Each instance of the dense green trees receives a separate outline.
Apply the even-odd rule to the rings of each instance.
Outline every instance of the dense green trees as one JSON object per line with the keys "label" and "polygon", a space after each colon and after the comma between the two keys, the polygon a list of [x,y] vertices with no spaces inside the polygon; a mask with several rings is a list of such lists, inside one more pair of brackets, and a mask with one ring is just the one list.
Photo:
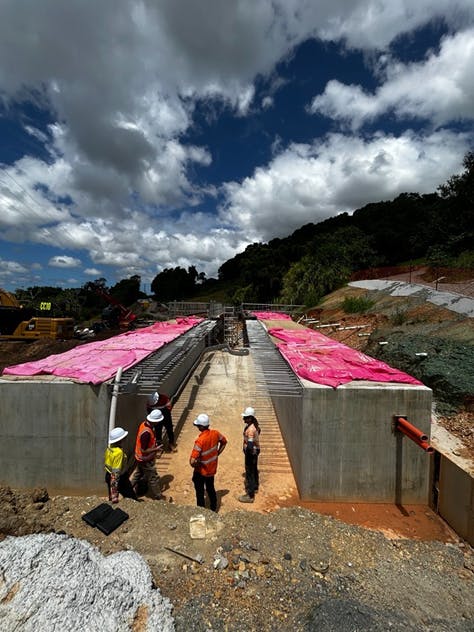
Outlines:
{"label": "dense green trees", "polygon": [[291,265],[284,277],[283,284],[282,300],[286,303],[302,303],[308,305],[314,305],[325,295],[348,281],[351,271],[378,265],[379,259],[371,243],[371,239],[355,226],[346,226],[338,229],[332,233],[315,236],[305,247],[306,253],[300,260]]}
{"label": "dense green trees", "polygon": [[151,289],[154,294],[160,301],[179,300],[190,297],[194,294],[196,287],[196,282],[199,276],[195,267],[191,266],[186,270],[178,266],[174,268],[166,268],[155,277],[151,284]]}
{"label": "dense green trees", "polygon": [[[369,204],[350,215],[345,212],[316,224],[305,224],[288,237],[274,239],[267,243],[254,243],[220,266],[218,279],[206,279],[204,273],[198,273],[195,266],[167,268],[156,275],[150,289],[160,301],[189,299],[216,290],[227,293],[226,299],[235,302],[293,302],[314,305],[321,297],[346,282],[354,271],[385,265],[395,265],[422,258],[436,269],[444,265],[474,267],[473,227],[474,223],[474,152],[465,155],[463,173],[453,176],[433,194],[403,193],[393,200]],[[104,299],[93,292],[87,292],[87,284],[79,290],[44,287],[35,287],[16,291],[19,300],[29,306],[36,306],[42,301],[50,301],[54,311],[72,315],[96,313],[104,307]],[[107,291],[124,305],[130,307],[140,296],[140,277],[136,275],[120,281]],[[106,279],[99,279],[91,285],[99,283],[106,289]]]}
{"label": "dense green trees", "polygon": [[120,303],[125,306],[129,306],[136,302],[140,298],[144,297],[146,295],[140,290],[141,278],[139,275],[134,275],[129,278],[122,280],[110,288],[110,295]]}
{"label": "dense green trees", "polygon": [[369,204],[350,215],[346,212],[316,224],[308,224],[298,229],[287,238],[273,240],[266,244],[253,244],[222,265],[219,271],[219,279],[239,286],[234,298],[251,297],[253,301],[270,302],[276,299],[313,304],[326,293],[346,282],[351,272],[381,265],[394,265],[422,258],[436,267],[443,265],[472,265],[474,258],[473,250],[474,202],[474,153],[468,153],[464,160],[464,172],[451,178],[433,194],[403,193],[393,200]]}

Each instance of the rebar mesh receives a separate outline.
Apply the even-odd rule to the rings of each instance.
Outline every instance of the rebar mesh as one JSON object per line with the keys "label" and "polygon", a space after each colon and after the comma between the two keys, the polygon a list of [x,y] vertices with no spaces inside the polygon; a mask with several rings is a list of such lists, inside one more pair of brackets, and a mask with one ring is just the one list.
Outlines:
{"label": "rebar mesh", "polygon": [[273,343],[261,323],[253,320],[246,320],[246,324],[248,339],[255,367],[255,378],[257,391],[263,391],[273,396],[301,397],[303,389],[298,378]]}

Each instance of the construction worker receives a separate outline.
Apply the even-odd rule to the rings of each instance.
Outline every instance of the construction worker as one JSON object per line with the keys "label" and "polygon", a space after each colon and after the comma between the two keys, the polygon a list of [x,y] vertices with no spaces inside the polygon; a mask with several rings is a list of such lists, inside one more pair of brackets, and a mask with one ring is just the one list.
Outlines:
{"label": "construction worker", "polygon": [[195,442],[189,461],[194,470],[192,479],[194,484],[196,494],[197,506],[201,507],[205,507],[205,490],[209,498],[210,508],[213,511],[217,511],[217,496],[214,485],[214,478],[217,470],[218,462],[218,457],[223,451],[227,443],[227,439],[217,430],[209,428],[210,424],[209,415],[202,413],[197,416],[193,423],[198,428],[200,433]]}
{"label": "construction worker", "polygon": [[245,482],[246,494],[237,499],[243,503],[253,503],[255,494],[259,487],[258,457],[260,453],[260,443],[259,436],[261,431],[257,420],[255,416],[255,409],[249,405],[242,414],[243,421],[245,425],[243,433],[243,449],[245,460]]}
{"label": "construction worker", "polygon": [[129,432],[120,427],[114,427],[109,434],[109,446],[106,448],[104,458],[105,472],[105,480],[108,487],[109,502],[115,503],[119,503],[119,492],[123,496],[137,500],[137,496],[130,482],[127,474],[128,466],[128,459],[122,447],[123,441]]}
{"label": "construction worker", "polygon": [[137,491],[137,485],[140,480],[146,481],[150,493],[153,498],[157,500],[163,499],[161,492],[159,477],[156,467],[156,458],[162,455],[163,449],[162,445],[157,442],[154,430],[154,425],[163,421],[163,415],[160,410],[154,409],[148,414],[145,421],[140,424],[137,434],[135,446],[135,454],[136,466],[130,480],[136,494]]}
{"label": "construction worker", "polygon": [[172,407],[171,400],[167,394],[155,392],[147,398],[147,413],[150,413],[152,410],[157,409],[161,411],[164,417],[163,421],[155,425],[155,432],[158,443],[162,443],[162,436],[163,426],[166,430],[169,448],[173,453],[177,451],[175,440],[171,411]]}

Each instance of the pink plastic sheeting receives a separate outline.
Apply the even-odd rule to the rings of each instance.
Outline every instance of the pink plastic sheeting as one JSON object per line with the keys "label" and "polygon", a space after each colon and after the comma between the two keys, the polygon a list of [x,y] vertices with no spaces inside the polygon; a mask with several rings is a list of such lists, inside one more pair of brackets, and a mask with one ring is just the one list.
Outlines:
{"label": "pink plastic sheeting", "polygon": [[130,367],[201,322],[203,318],[191,317],[177,318],[175,323],[164,322],[155,324],[149,327],[132,331],[101,341],[93,342],[78,346],[64,353],[52,355],[42,360],[15,365],[4,369],[3,375],[29,376],[47,374],[74,379],[80,382],[96,384],[103,383],[115,375],[119,367],[126,369]]}
{"label": "pink plastic sheeting", "polygon": [[316,383],[333,387],[355,380],[403,383],[418,385],[423,384],[411,376],[332,339],[310,329],[300,330],[287,330],[279,328],[270,328],[269,334],[283,341],[277,347],[296,373],[303,378]]}
{"label": "pink plastic sheeting", "polygon": [[291,316],[284,313],[276,312],[251,312],[255,317],[260,320],[292,320]]}

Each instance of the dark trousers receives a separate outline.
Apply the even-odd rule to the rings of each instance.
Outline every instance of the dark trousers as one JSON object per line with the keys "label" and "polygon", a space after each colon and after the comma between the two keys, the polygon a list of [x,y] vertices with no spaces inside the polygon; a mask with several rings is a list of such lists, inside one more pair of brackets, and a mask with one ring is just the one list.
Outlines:
{"label": "dark trousers", "polygon": [[165,428],[169,444],[175,444],[175,440],[173,426],[171,411],[167,409],[161,409],[164,417],[163,421],[156,424],[154,429],[156,438],[158,443],[162,443],[162,438],[163,428]]}
{"label": "dark trousers", "polygon": [[254,454],[250,451],[245,451],[245,484],[246,492],[249,497],[253,498],[257,489],[258,491],[259,483],[258,458],[258,455]]}
{"label": "dark trousers", "polygon": [[[117,488],[119,493],[124,497],[131,498],[131,499],[138,500],[137,496],[131,484],[127,473],[119,475]],[[109,500],[112,496],[111,483],[111,474],[107,471],[105,475],[105,480],[108,487],[109,493]]]}
{"label": "dark trousers", "polygon": [[205,507],[205,495],[204,490],[206,490],[210,504],[210,508],[213,512],[217,510],[217,496],[214,485],[214,476],[204,476],[196,471],[194,471],[192,479],[194,484],[196,494],[197,506]]}

